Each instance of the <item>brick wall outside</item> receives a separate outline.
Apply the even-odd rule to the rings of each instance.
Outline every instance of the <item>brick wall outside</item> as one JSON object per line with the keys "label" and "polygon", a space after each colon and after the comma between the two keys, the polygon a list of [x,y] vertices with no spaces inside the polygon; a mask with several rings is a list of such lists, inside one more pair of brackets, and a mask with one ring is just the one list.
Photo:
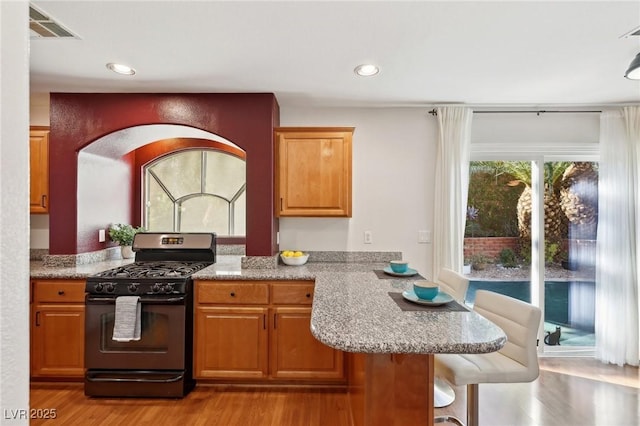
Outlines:
{"label": "brick wall outside", "polygon": [[[518,256],[519,252],[519,237],[479,237],[475,238],[464,238],[464,255],[465,259],[477,254],[483,254],[495,260],[503,248],[511,248]],[[583,262],[595,263],[595,250],[596,240],[587,240],[567,239],[562,241],[562,251],[569,251],[573,259],[579,259]]]}
{"label": "brick wall outside", "polygon": [[497,258],[502,249],[509,248],[515,252],[516,254],[519,253],[519,237],[478,237],[476,238],[464,238],[464,257],[468,258],[476,254],[483,254],[493,259]]}

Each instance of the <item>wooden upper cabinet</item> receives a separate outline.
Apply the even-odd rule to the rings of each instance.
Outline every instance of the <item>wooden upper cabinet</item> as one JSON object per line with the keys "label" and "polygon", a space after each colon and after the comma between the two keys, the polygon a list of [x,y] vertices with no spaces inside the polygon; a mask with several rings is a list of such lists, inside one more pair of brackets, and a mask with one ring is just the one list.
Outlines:
{"label": "wooden upper cabinet", "polygon": [[354,128],[275,128],[276,152],[276,173],[275,196],[276,216],[352,217],[352,137]]}
{"label": "wooden upper cabinet", "polygon": [[30,128],[30,213],[48,213],[49,209],[49,163],[48,159],[49,139],[49,130],[44,128]]}

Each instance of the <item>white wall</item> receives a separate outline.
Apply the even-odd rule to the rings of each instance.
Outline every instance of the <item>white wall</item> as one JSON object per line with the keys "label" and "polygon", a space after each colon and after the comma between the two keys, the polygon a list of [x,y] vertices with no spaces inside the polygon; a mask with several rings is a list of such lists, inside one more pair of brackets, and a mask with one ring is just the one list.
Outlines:
{"label": "white wall", "polygon": [[30,93],[29,115],[30,125],[39,126],[50,126],[50,119],[49,115],[50,105],[49,93]]}
{"label": "white wall", "polygon": [[[534,113],[475,113],[473,117],[471,146],[472,150],[472,160],[489,160],[502,159],[506,156],[510,159],[528,159],[539,156],[544,156],[549,160],[556,160],[565,159],[568,154],[572,160],[596,160],[599,149],[599,128],[600,114],[596,112],[568,113],[570,112],[554,113],[549,112],[538,115]],[[582,159],[575,154],[581,154]]]}
{"label": "white wall", "polygon": [[[345,108],[290,108],[280,106],[280,126],[344,126],[355,127],[353,142],[353,218],[280,218],[280,248],[306,250],[401,251],[410,265],[426,276],[431,276],[431,244],[418,244],[418,230],[432,230],[433,212],[433,191],[437,133],[437,121],[423,108],[389,108],[385,109]],[[364,231],[372,231],[373,244],[364,244]]]}
{"label": "white wall", "polygon": [[28,243],[29,231],[28,201],[29,185],[29,167],[28,144],[20,141],[28,141],[29,113],[28,109],[29,97],[28,18],[28,1],[0,1],[0,49],[2,56],[0,63],[0,273],[0,341],[0,404],[3,415],[2,424],[28,424],[29,380],[29,259]]}

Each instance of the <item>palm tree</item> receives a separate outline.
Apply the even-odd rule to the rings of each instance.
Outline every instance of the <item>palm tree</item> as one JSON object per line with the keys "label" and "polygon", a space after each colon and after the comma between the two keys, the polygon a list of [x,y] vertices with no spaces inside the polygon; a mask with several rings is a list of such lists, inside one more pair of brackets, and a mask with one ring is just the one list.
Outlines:
{"label": "palm tree", "polygon": [[[550,244],[555,243],[559,244],[563,237],[567,236],[567,219],[561,207],[560,198],[561,183],[564,172],[572,163],[568,162],[545,162],[544,166],[545,172],[544,184],[545,190],[544,202],[545,216],[545,241]],[[507,184],[513,186],[523,185],[523,190],[518,200],[517,206],[518,226],[520,238],[525,246],[530,245],[531,233],[531,213],[532,209],[531,202],[532,198],[531,177],[531,163],[522,161],[518,162],[507,162],[501,161],[496,163],[497,168],[500,172],[509,174],[514,179]]]}
{"label": "palm tree", "polygon": [[561,208],[567,217],[573,232],[577,232],[579,238],[591,239],[595,239],[598,215],[598,176],[597,163],[587,162],[577,162],[572,164],[565,170],[560,189]]}

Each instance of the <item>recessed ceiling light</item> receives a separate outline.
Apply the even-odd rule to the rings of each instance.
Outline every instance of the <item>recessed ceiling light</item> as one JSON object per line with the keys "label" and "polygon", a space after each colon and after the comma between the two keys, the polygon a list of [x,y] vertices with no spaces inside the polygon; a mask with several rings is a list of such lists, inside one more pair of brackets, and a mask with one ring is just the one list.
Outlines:
{"label": "recessed ceiling light", "polygon": [[364,76],[371,76],[375,75],[379,72],[379,68],[376,66],[372,64],[361,64],[354,69],[354,71],[357,75]]}
{"label": "recessed ceiling light", "polygon": [[123,64],[111,63],[107,63],[106,66],[109,69],[119,74],[126,75],[133,75],[137,72],[134,69],[128,66]]}

